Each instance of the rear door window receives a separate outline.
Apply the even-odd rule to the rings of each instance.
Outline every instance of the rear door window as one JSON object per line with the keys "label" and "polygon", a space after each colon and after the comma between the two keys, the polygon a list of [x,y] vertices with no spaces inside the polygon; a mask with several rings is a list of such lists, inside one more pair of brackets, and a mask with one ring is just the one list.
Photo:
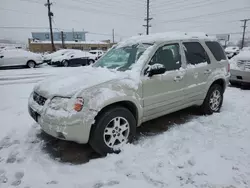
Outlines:
{"label": "rear door window", "polygon": [[199,42],[184,42],[183,45],[184,45],[184,49],[186,57],[187,63],[190,64],[194,65],[207,62],[208,63],[210,63],[210,60],[205,50]]}
{"label": "rear door window", "polygon": [[219,43],[215,41],[208,41],[206,42],[205,42],[208,47],[217,61],[226,60],[226,57],[224,51]]}

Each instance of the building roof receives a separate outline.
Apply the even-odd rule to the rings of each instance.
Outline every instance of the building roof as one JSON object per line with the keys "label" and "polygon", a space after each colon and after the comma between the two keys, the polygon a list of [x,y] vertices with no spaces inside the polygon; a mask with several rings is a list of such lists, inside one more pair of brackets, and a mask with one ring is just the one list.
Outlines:
{"label": "building roof", "polygon": [[[64,44],[108,44],[107,42],[97,41],[76,41],[78,42],[74,41],[64,41]],[[46,41],[34,40],[36,41],[31,41],[31,43],[36,44],[49,44],[52,42],[50,41]],[[54,41],[54,44],[62,44],[62,41]]]}

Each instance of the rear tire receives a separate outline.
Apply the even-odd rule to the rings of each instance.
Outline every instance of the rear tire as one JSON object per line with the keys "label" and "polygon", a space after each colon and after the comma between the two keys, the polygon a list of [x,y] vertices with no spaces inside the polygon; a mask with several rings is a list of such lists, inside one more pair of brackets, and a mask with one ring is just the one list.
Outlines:
{"label": "rear tire", "polygon": [[35,61],[30,60],[30,61],[27,62],[27,67],[30,68],[35,68],[36,64]]}
{"label": "rear tire", "polygon": [[208,91],[205,99],[201,107],[200,107],[203,114],[210,115],[214,113],[215,112],[219,112],[221,108],[223,101],[223,90],[221,86],[217,84],[213,84]]}
{"label": "rear tire", "polygon": [[119,146],[128,142],[132,142],[135,136],[136,132],[136,120],[132,113],[127,109],[126,108],[117,106],[118,107],[115,107],[109,108],[100,114],[96,119],[96,121],[92,128],[89,142],[93,149],[98,153],[104,156],[108,153],[120,153]]}

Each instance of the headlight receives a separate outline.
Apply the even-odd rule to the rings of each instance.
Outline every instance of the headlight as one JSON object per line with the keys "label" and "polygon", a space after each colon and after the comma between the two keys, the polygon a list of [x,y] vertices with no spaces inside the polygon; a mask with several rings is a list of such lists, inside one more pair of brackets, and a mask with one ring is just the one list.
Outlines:
{"label": "headlight", "polygon": [[74,99],[58,97],[54,97],[49,104],[49,106],[51,109],[58,110],[62,109],[66,111],[70,111],[74,110],[78,112],[81,111],[84,103],[84,100],[81,98],[72,98]]}
{"label": "headlight", "polygon": [[50,101],[49,106],[51,109],[58,110],[62,109],[66,111],[68,111],[68,106],[69,98],[55,97]]}

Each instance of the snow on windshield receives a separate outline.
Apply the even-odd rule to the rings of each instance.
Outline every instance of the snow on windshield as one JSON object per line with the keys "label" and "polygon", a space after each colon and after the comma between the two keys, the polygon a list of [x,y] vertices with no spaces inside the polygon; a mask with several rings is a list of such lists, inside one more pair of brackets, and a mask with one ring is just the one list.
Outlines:
{"label": "snow on windshield", "polygon": [[118,46],[113,48],[93,66],[98,67],[106,67],[110,69],[115,69],[121,71],[125,71],[131,69],[131,66],[137,62],[141,56],[145,51],[148,47],[153,46],[150,44],[135,44],[131,46],[118,47]]}

